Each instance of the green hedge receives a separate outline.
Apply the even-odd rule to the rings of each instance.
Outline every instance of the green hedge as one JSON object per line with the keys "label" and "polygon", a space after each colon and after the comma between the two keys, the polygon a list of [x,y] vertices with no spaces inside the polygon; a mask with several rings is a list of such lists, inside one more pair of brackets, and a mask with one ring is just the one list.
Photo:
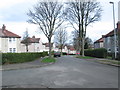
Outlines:
{"label": "green hedge", "polygon": [[6,63],[10,64],[15,63],[20,63],[32,61],[38,58],[43,57],[48,55],[48,53],[46,52],[40,52],[38,53],[3,53],[2,56],[2,64],[6,64]]}
{"label": "green hedge", "polygon": [[103,48],[98,48],[100,49],[93,49],[85,50],[85,56],[88,56],[100,58],[106,58],[107,56],[107,50]]}

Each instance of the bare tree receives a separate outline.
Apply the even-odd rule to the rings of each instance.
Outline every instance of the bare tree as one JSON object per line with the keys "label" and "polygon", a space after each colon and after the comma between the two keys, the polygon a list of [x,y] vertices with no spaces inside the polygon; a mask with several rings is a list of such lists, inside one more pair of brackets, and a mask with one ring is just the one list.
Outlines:
{"label": "bare tree", "polygon": [[81,40],[82,44],[82,50],[81,48],[82,52],[82,56],[84,56],[84,42],[85,44],[84,40],[85,42],[86,30],[88,25],[95,22],[95,21],[99,21],[101,16],[101,12],[102,10],[99,2],[94,2],[96,1],[92,2],[91,0],[88,0],[88,2],[84,2],[82,1],[81,3],[81,0],[74,0],[74,2],[69,2],[68,4],[68,8],[66,9],[68,13],[68,17],[67,18],[75,30],[78,30],[79,36],[79,40]]}
{"label": "bare tree", "polygon": [[44,34],[47,38],[49,43],[49,57],[51,57],[51,39],[55,31],[63,22],[64,21],[62,17],[64,17],[63,14],[64,16],[63,9],[63,5],[61,3],[56,1],[52,2],[53,1],[49,2],[50,1],[46,2],[48,1],[44,2],[37,2],[39,3],[35,6],[33,12],[31,9],[28,14],[27,14],[30,18],[28,22],[39,25],[40,29]]}
{"label": "bare tree", "polygon": [[67,41],[67,31],[65,30],[66,29],[61,27],[57,30],[59,31],[56,31],[55,35],[54,40],[56,44],[61,51],[61,56],[62,54],[62,50],[65,45]]}
{"label": "bare tree", "polygon": [[73,42],[72,43],[77,53],[80,53],[81,47],[81,41],[79,39],[79,31],[77,30],[73,31],[72,32]]}
{"label": "bare tree", "polygon": [[29,34],[27,29],[24,34],[23,39],[21,42],[22,43],[26,46],[26,52],[28,52],[28,47],[31,43],[29,38]]}

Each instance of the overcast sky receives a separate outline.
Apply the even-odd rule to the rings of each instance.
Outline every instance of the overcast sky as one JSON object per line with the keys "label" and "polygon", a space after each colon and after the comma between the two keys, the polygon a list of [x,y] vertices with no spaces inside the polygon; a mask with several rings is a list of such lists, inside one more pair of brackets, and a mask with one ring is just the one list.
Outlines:
{"label": "overcast sky", "polygon": [[[23,35],[26,30],[26,28],[27,28],[30,35],[31,36],[36,35],[34,36],[39,37],[41,38],[43,42],[47,42],[47,38],[41,33],[37,31],[39,31],[39,28],[35,26],[37,25],[30,24],[26,22],[28,19],[28,17],[26,13],[27,13],[29,9],[32,9],[33,5],[35,5],[38,0],[0,0],[1,4],[0,2],[0,29],[4,23],[6,25],[6,29],[17,34],[21,36],[23,36]],[[94,41],[102,37],[100,36],[103,35],[104,35],[111,31],[113,28],[113,26],[112,5],[108,3],[111,1],[113,1],[115,4],[115,14],[116,24],[118,20],[118,1],[120,0],[96,0],[100,2],[103,10],[101,20],[98,22],[91,24],[87,29],[87,36],[91,38]],[[72,28],[68,28],[67,30],[70,36],[70,33],[73,29]]]}

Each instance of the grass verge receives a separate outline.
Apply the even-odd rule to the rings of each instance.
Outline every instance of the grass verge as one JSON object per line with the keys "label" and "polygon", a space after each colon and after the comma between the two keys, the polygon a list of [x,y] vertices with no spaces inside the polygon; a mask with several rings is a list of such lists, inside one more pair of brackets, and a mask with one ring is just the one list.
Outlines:
{"label": "grass verge", "polygon": [[120,61],[114,60],[98,60],[98,62],[102,63],[111,64],[120,65]]}
{"label": "grass verge", "polygon": [[76,58],[85,59],[94,59],[94,57],[85,56],[85,57],[80,56],[76,56]]}
{"label": "grass verge", "polygon": [[46,63],[52,63],[56,62],[56,59],[55,58],[51,58],[47,57],[48,58],[44,58],[41,62]]}

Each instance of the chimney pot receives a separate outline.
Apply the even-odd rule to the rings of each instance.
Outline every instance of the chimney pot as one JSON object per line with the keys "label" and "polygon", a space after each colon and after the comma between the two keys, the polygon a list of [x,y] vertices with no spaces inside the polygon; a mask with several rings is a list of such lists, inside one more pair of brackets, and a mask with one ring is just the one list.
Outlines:
{"label": "chimney pot", "polygon": [[31,37],[34,38],[35,38],[35,36]]}
{"label": "chimney pot", "polygon": [[2,30],[5,30],[6,28],[6,27],[3,23]]}

